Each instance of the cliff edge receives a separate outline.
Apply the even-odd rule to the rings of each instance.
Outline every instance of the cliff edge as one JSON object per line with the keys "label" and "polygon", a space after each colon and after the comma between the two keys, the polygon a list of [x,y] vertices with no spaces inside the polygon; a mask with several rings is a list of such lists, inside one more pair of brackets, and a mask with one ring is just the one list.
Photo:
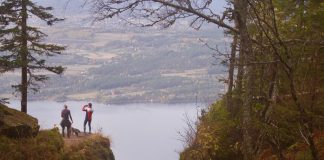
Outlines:
{"label": "cliff edge", "polygon": [[38,120],[35,118],[29,115],[10,108],[4,105],[0,104],[0,159],[13,160],[22,160],[20,159],[29,160],[41,159],[52,160],[94,160],[92,159],[101,160],[115,160],[112,150],[110,148],[110,139],[98,133],[72,139],[64,139],[59,132],[59,128],[55,128],[47,130],[39,130]]}

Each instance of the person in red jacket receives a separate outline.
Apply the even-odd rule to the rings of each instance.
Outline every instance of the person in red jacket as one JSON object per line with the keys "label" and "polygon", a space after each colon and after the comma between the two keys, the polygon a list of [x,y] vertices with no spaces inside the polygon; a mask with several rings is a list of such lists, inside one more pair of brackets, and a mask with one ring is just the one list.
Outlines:
{"label": "person in red jacket", "polygon": [[87,112],[86,113],[84,123],[84,133],[86,133],[86,125],[88,122],[89,130],[89,134],[91,134],[91,124],[93,111],[91,102],[90,104],[89,102],[88,105],[85,105],[82,110],[83,111]]}

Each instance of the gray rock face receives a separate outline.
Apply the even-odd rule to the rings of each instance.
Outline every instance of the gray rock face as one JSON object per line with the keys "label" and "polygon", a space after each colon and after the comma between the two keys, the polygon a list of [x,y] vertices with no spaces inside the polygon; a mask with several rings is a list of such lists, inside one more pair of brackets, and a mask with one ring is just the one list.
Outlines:
{"label": "gray rock face", "polygon": [[27,137],[36,136],[39,130],[38,120],[35,118],[29,115],[19,111],[7,107],[7,106],[0,104],[0,134],[4,135],[11,138],[23,138]]}

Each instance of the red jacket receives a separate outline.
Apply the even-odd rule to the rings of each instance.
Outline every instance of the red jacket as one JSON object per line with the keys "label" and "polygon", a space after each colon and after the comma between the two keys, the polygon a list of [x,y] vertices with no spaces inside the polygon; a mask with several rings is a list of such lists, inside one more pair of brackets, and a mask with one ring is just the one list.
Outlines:
{"label": "red jacket", "polygon": [[87,112],[86,113],[86,117],[84,117],[88,120],[92,120],[93,109],[91,108],[87,105],[85,105],[82,110],[83,111]]}

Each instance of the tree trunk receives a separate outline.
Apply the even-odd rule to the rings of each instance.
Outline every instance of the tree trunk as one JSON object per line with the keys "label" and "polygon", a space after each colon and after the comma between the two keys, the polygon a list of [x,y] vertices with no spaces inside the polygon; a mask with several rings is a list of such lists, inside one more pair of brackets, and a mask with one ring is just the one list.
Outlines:
{"label": "tree trunk", "polygon": [[236,105],[239,107],[241,106],[242,102],[242,95],[243,83],[244,67],[244,57],[243,52],[240,47],[242,46],[239,46],[238,65],[237,63],[238,67],[237,73],[238,71],[236,78],[236,87],[237,97],[239,97],[239,99]]}
{"label": "tree trunk", "polygon": [[229,66],[229,77],[227,97],[227,108],[230,113],[234,116],[236,112],[236,110],[238,109],[234,108],[233,103],[232,95],[234,76],[234,69],[236,56],[237,36],[238,35],[234,34],[233,39],[233,41],[231,45],[230,65]]}
{"label": "tree trunk", "polygon": [[[308,135],[308,138],[307,136],[309,143],[309,148],[310,148],[313,160],[319,160],[318,151],[315,145],[315,143],[312,135]],[[313,134],[313,132],[312,130],[310,134]]]}
{"label": "tree trunk", "polygon": [[[231,104],[234,105],[238,114],[239,112],[241,108],[243,99],[242,100],[242,96],[243,90],[242,92],[243,87],[243,83],[244,67],[244,57],[243,52],[240,47],[242,46],[240,45],[238,45],[236,49],[239,51],[238,58],[236,65],[238,66],[236,78],[236,80],[235,85],[236,83],[235,90],[236,90],[235,94],[237,98],[235,98],[235,104]],[[235,28],[238,29],[238,23],[237,25],[238,17],[237,12],[234,12],[234,18]],[[240,38],[238,34],[236,34],[236,39],[238,44],[240,44]],[[235,115],[236,117],[237,115],[237,114]]]}
{"label": "tree trunk", "polygon": [[[311,82],[311,91],[310,89],[311,96],[311,100],[310,109],[311,113],[313,113],[315,112],[314,107],[318,102],[317,103],[318,96],[316,93],[316,91],[320,85],[319,84],[319,75],[318,71],[320,70],[318,66],[320,64],[319,60],[322,58],[318,56],[319,52],[319,49],[317,53],[316,51],[314,54],[314,56],[312,56],[312,70],[314,70],[313,76]],[[310,136],[308,136],[309,141],[310,143],[310,147],[309,145],[312,155],[313,159],[315,160],[319,159],[319,155],[318,150],[316,147],[313,137],[314,133],[313,118],[311,115],[309,124]]]}
{"label": "tree trunk", "polygon": [[[244,90],[245,90],[242,109],[243,133],[243,151],[244,159],[247,160],[254,160],[253,151],[252,138],[251,134],[252,122],[251,112],[252,112],[254,84],[254,65],[246,65],[246,69],[245,78],[247,83],[244,83]],[[242,52],[244,57],[245,63],[243,64],[248,64],[248,63],[253,61],[252,42],[249,36],[249,34],[247,28],[247,12],[248,4],[247,0],[235,0],[234,3],[234,8],[238,15],[238,27],[240,35],[240,49]]]}
{"label": "tree trunk", "polygon": [[[278,66],[278,62],[273,63],[275,64],[271,64],[271,78],[268,93],[267,101],[265,105],[265,109],[262,112],[261,118],[265,123],[267,120],[267,113],[270,107],[275,103],[276,99],[276,84],[277,78]],[[276,61],[278,61],[278,59],[276,58],[273,59]]]}
{"label": "tree trunk", "polygon": [[21,111],[27,113],[27,95],[28,89],[27,70],[28,62],[27,57],[28,53],[27,42],[27,17],[28,19],[27,10],[27,6],[28,0],[22,0],[22,9],[21,14],[22,22],[21,27],[22,31],[21,40],[22,40],[21,44],[22,44],[20,53],[21,57],[22,73],[21,71],[22,76],[21,81],[21,86],[20,90],[21,94]]}

